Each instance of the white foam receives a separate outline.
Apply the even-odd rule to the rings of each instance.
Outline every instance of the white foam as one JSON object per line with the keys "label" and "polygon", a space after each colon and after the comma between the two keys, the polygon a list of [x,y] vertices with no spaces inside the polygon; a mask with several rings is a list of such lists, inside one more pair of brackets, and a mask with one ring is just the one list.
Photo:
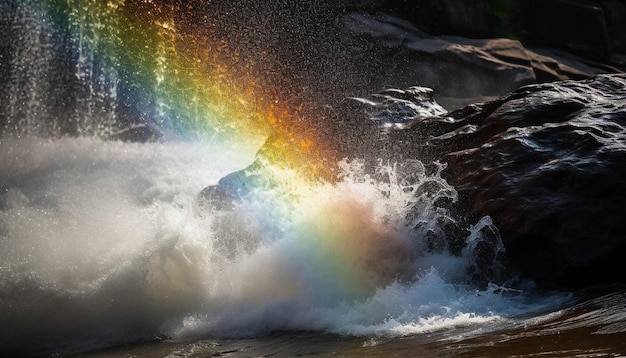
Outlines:
{"label": "white foam", "polygon": [[[386,259],[390,243],[379,244],[376,240],[394,237],[394,247],[404,248],[421,239],[404,226],[446,214],[430,203],[436,195],[454,195],[453,189],[439,181],[437,194],[424,194],[414,180],[441,180],[420,172],[418,162],[407,164],[418,178],[397,175],[397,169],[390,170],[392,180],[380,181],[358,171],[358,162],[346,163],[346,180],[337,186],[320,186],[320,197],[313,196],[292,220],[277,226],[280,230],[254,234],[252,218],[264,205],[243,208],[223,221],[236,242],[241,234],[253,235],[242,239],[230,255],[223,250],[215,224],[217,214],[200,208],[196,199],[201,189],[249,163],[254,153],[221,153],[218,149],[201,143],[124,143],[85,138],[49,140],[27,139],[2,139],[0,146],[0,311],[0,330],[13,333],[0,339],[0,350],[78,350],[91,349],[164,334],[177,338],[256,335],[275,330],[316,330],[346,335],[399,336],[481,324],[548,307],[554,299],[529,298],[527,294],[503,294],[497,289],[478,290],[462,280],[469,260],[440,251],[428,254],[419,243],[410,247],[417,254],[406,256],[410,262],[399,270],[412,273],[400,283],[387,275],[377,289],[371,287],[356,294],[342,286],[320,249],[309,251],[305,240],[330,240],[325,235],[333,234],[333,240],[353,240],[349,245],[366,245],[361,256],[354,254],[354,265],[362,265],[368,259]],[[339,216],[350,202],[353,215],[341,215],[342,220],[362,220],[348,225],[341,236],[331,224],[320,223],[316,213]],[[402,217],[410,205],[422,208],[424,216]],[[345,237],[355,226],[363,229],[361,238]],[[333,207],[317,202],[326,196],[338,200]],[[329,241],[326,253],[330,255],[339,243]],[[276,216],[266,215],[261,220],[273,220]]]}
{"label": "white foam", "polygon": [[58,344],[72,346],[89,337],[104,337],[98,344],[107,345],[140,336],[157,334],[162,323],[203,305],[208,275],[207,263],[211,257],[211,234],[207,218],[197,214],[196,195],[206,185],[215,183],[224,173],[242,168],[252,159],[254,152],[233,154],[217,152],[214,147],[199,143],[139,144],[108,142],[87,138],[53,140],[26,138],[22,139],[2,139],[0,143],[0,271],[1,299],[2,331],[13,333],[0,339],[0,348],[18,349],[21,343],[26,348]]}

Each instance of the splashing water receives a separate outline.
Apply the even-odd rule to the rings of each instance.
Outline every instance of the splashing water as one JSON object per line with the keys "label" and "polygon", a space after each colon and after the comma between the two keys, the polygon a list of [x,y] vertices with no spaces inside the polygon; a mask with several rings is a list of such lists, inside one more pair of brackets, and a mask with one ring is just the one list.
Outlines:
{"label": "splashing water", "polygon": [[[446,229],[457,221],[441,203],[456,201],[456,191],[442,179],[443,164],[425,165],[415,159],[393,164],[381,161],[369,175],[360,159],[339,161],[315,131],[324,125],[306,119],[298,106],[287,106],[266,83],[210,34],[175,20],[179,7],[156,2],[92,1],[26,1],[6,4],[12,31],[19,34],[7,81],[8,101],[0,102],[5,117],[0,144],[0,330],[11,333],[0,336],[0,353],[15,354],[83,351],[160,337],[179,339],[256,336],[279,330],[310,330],[344,335],[397,337],[458,327],[472,327],[559,305],[567,296],[534,296],[531,290],[514,290],[491,283],[476,287],[471,278],[494,263],[477,262],[476,251],[488,246],[495,255],[503,249],[496,229],[487,217],[474,224],[455,244]],[[244,172],[246,177],[261,177],[265,185],[257,186],[228,209],[211,209],[198,194],[207,186],[250,163],[263,140],[269,135],[262,165]],[[132,143],[113,140],[139,127],[151,127],[162,140]],[[410,117],[415,108],[405,111],[406,103],[396,109]],[[56,37],[69,38],[62,46],[55,42]],[[66,52],[61,54],[51,49],[61,46]],[[72,95],[70,102],[55,103]],[[68,87],[54,87],[57,80]],[[71,64],[59,70],[58,63]]]}
{"label": "splashing water", "polygon": [[[215,26],[209,16],[215,12],[212,5],[194,1],[185,4],[156,1],[129,2],[121,1],[68,1],[30,0],[5,4],[1,19],[6,29],[19,40],[7,45],[8,66],[0,74],[6,83],[0,94],[9,99],[6,103],[0,99],[0,113],[7,118],[0,128],[1,133],[15,135],[32,134],[57,137],[67,135],[95,136],[106,139],[142,140],[159,138],[200,140],[231,147],[259,147],[270,134],[273,138],[272,155],[293,169],[325,175],[337,160],[311,126],[320,120],[305,120],[301,104],[288,104],[289,99],[281,98],[272,77],[258,71],[254,64],[239,57],[238,50],[229,48],[226,39],[217,36]],[[189,14],[204,13],[193,22],[183,16]]]}
{"label": "splashing water", "polygon": [[[86,350],[164,335],[175,338],[194,339],[207,336],[234,337],[257,335],[277,330],[312,330],[349,335],[401,336],[499,320],[556,304],[553,296],[533,299],[523,293],[504,294],[494,286],[480,291],[465,280],[470,258],[428,249],[418,231],[410,230],[414,223],[434,220],[441,212],[419,190],[427,181],[439,183],[441,196],[455,193],[437,174],[403,177],[398,167],[381,167],[388,179],[380,181],[361,172],[359,162],[344,162],[344,179],[338,183],[303,187],[292,194],[299,197],[281,207],[267,197],[281,198],[283,193],[263,190],[231,211],[213,211],[200,204],[197,194],[203,186],[249,161],[253,153],[243,156],[221,152],[200,143],[139,144],[104,141],[86,138],[50,140],[32,139],[2,140],[0,215],[2,311],[4,335],[0,344],[11,351]],[[423,205],[421,216],[407,216],[407,206]]]}

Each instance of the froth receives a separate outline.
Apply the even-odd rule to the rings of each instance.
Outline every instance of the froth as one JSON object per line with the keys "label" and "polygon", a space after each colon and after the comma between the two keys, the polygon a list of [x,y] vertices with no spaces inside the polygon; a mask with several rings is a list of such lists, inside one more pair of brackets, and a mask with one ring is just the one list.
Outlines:
{"label": "froth", "polygon": [[[449,213],[433,204],[440,196],[454,198],[454,190],[435,171],[428,173],[419,162],[380,166],[374,175],[366,175],[359,161],[343,162],[343,180],[334,185],[326,183],[304,184],[298,182],[257,193],[240,202],[233,210],[217,211],[200,206],[197,197],[201,189],[231,171],[242,167],[252,157],[223,156],[221,162],[213,150],[199,143],[137,144],[68,138],[52,141],[29,139],[1,141],[0,245],[0,270],[2,330],[11,333],[0,338],[0,351],[12,353],[84,350],[164,335],[184,339],[212,336],[252,336],[275,330],[315,330],[350,335],[405,335],[485,322],[547,306],[546,300],[528,303],[522,294],[501,295],[498,289],[479,290],[465,280],[472,250],[455,255],[445,250],[433,250],[422,235],[432,229]],[[480,228],[490,225],[486,220],[470,231],[468,241],[480,240]]]}
{"label": "froth", "polygon": [[0,257],[1,315],[6,318],[0,322],[3,332],[11,332],[0,339],[0,350],[15,354],[32,350],[36,352],[61,347],[80,350],[118,343],[158,334],[163,323],[200,307],[206,298],[207,265],[212,253],[207,218],[195,214],[195,195],[207,182],[216,181],[224,170],[235,170],[252,157],[253,152],[239,158],[222,153],[223,158],[205,156],[214,149],[200,143],[140,144],[109,142],[86,138],[50,140],[33,138],[13,139],[4,138],[0,143]]}

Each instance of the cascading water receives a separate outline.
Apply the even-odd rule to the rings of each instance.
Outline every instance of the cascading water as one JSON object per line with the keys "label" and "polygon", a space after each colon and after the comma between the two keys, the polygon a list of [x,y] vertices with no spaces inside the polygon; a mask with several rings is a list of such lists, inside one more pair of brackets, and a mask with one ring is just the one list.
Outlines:
{"label": "cascading water", "polygon": [[49,4],[37,1],[20,1],[3,4],[3,23],[12,41],[6,44],[3,53],[5,70],[3,74],[3,94],[2,113],[5,118],[3,131],[15,134],[31,134],[47,136],[58,136],[66,134],[110,137],[116,125],[117,84],[119,80],[116,69],[109,64],[116,62],[112,56],[103,60],[101,48],[106,40],[98,37],[96,28],[114,32],[119,25],[98,22],[108,17],[95,17],[93,6],[100,6],[98,2],[68,2],[65,20],[66,28],[61,28],[50,15]]}
{"label": "cascading water", "polygon": [[[358,170],[359,165],[347,165],[346,179],[336,185],[323,185],[296,191],[302,197],[295,202],[284,203],[280,189],[264,191],[232,212],[214,212],[198,205],[197,194],[205,184],[246,163],[239,155],[215,154],[220,149],[197,143],[148,144],[109,142],[88,138],[50,140],[2,140],[3,193],[1,198],[3,318],[5,331],[2,346],[10,352],[68,351],[94,349],[164,335],[178,339],[255,336],[277,330],[308,330],[358,336],[401,336],[505,320],[509,316],[549,307],[564,297],[547,297],[531,302],[522,294],[502,295],[496,286],[480,291],[467,281],[466,273],[474,256],[453,256],[445,250],[430,250],[422,235],[437,228],[437,218],[444,214],[434,208],[417,217],[405,217],[406,205],[431,205],[430,199],[416,200],[415,194],[430,183],[447,186],[437,175],[419,177],[417,182],[401,184],[369,178]],[[468,239],[478,241],[480,229],[490,224],[481,221]],[[421,230],[410,230],[412,224],[422,225]]]}
{"label": "cascading water", "polygon": [[[106,41],[119,41],[120,35],[120,25],[116,18],[110,15],[124,1],[110,1],[105,3],[96,1],[67,1],[68,9],[69,33],[77,35],[71,37],[72,50],[76,55],[75,74],[76,78],[82,85],[76,97],[75,111],[72,116],[72,121],[76,123],[77,130],[80,135],[97,135],[106,138],[112,137],[116,123],[117,89],[119,78],[115,64],[119,62],[114,53],[107,53],[102,48],[107,46]],[[106,29],[108,35],[105,39],[99,36],[100,29]]]}
{"label": "cascading water", "polygon": [[53,30],[50,24],[45,22],[45,12],[27,2],[21,2],[12,5],[4,4],[2,16],[3,33],[8,35],[16,41],[4,45],[9,48],[3,51],[3,94],[2,98],[3,112],[6,119],[4,125],[6,130],[17,132],[25,131],[35,133],[43,133],[56,132],[56,124],[45,125],[55,114],[50,112],[51,92],[53,79],[49,78],[56,59],[52,36]]}
{"label": "cascading water", "polygon": [[[513,290],[504,281],[490,283],[486,270],[495,269],[503,249],[497,229],[486,216],[469,227],[458,242],[450,240],[447,229],[459,221],[442,202],[453,205],[457,193],[441,176],[444,164],[424,164],[415,159],[396,163],[381,160],[370,173],[360,158],[337,161],[303,128],[297,110],[289,109],[251,83],[249,88],[229,77],[234,72],[218,60],[221,54],[202,49],[173,21],[173,8],[147,1],[130,4],[123,1],[68,1],[57,9],[52,2],[3,2],[2,26],[10,28],[16,41],[2,46],[3,73],[3,136],[0,140],[0,326],[0,351],[10,355],[86,351],[157,338],[173,341],[259,337],[278,331],[297,332],[306,331],[366,338],[366,346],[376,346],[376,340],[446,331],[458,339],[502,327],[513,327],[523,322],[512,317],[551,309],[571,298],[567,295],[535,294],[530,283],[518,283]],[[199,194],[207,186],[251,163],[266,134],[274,133],[269,156],[262,157],[242,175],[258,183],[228,207],[210,207]],[[157,128],[160,141],[116,141],[120,133],[140,127]],[[325,180],[324,170],[332,166],[337,180]],[[493,255],[480,256],[487,247]],[[320,176],[303,175],[303,169]]]}

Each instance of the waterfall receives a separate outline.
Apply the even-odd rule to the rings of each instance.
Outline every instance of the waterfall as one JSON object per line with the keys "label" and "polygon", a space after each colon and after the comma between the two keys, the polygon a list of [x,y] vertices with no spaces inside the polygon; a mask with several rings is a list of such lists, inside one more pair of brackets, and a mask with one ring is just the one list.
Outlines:
{"label": "waterfall", "polygon": [[0,102],[4,131],[18,134],[31,133],[35,134],[48,133],[56,133],[60,130],[58,122],[54,120],[55,96],[49,95],[59,89],[54,86],[63,74],[57,67],[58,60],[56,49],[55,37],[58,37],[58,32],[46,18],[45,10],[38,6],[35,1],[21,1],[11,4],[4,4],[1,19],[2,32],[5,37],[2,41],[1,53],[2,59],[1,73],[3,86]]}
{"label": "waterfall", "polygon": [[[282,45],[282,31],[256,35],[271,24],[257,6],[222,9],[256,17],[259,24],[231,34],[252,40],[228,42],[229,38],[218,31],[229,25],[212,16],[214,1],[106,0],[0,0],[0,114],[0,332],[0,356],[68,354],[144,342],[151,346],[156,338],[177,342],[216,339],[216,346],[245,337],[265,339],[275,332],[310,333],[327,339],[362,337],[373,347],[377,340],[436,334],[454,339],[497,327],[518,327],[520,316],[551,310],[570,299],[570,295],[537,294],[531,284],[494,275],[504,248],[497,228],[490,218],[458,218],[455,205],[459,196],[443,175],[444,163],[423,163],[416,158],[373,160],[375,145],[347,151],[356,158],[341,159],[336,140],[357,148],[375,136],[361,135],[374,126],[320,115],[304,101],[315,102],[289,73],[255,67],[256,56],[279,62],[278,53],[258,51],[253,42],[271,38]],[[415,87],[409,91],[391,90],[373,100],[356,100],[373,108],[371,120],[400,127],[427,110],[426,116],[442,113],[426,89]],[[273,16],[277,22],[286,21],[290,8]],[[334,77],[317,79],[332,88]],[[408,100],[393,101],[398,93]],[[199,193],[222,193],[221,198]]]}
{"label": "waterfall", "polygon": [[[1,4],[0,29],[5,36],[0,42],[0,81],[4,84],[0,90],[0,134],[27,135],[58,137],[67,135],[74,136],[94,136],[102,138],[112,138],[130,127],[137,126],[143,116],[127,109],[120,115],[120,88],[123,84],[122,33],[122,0],[102,2],[97,0],[56,2],[47,1],[25,0]],[[142,87],[127,80],[126,87]],[[134,100],[126,97],[126,101]]]}
{"label": "waterfall", "polygon": [[[106,48],[115,47],[120,41],[120,27],[118,19],[114,14],[122,1],[109,1],[105,3],[101,1],[93,0],[88,1],[68,0],[68,12],[70,33],[74,35],[70,39],[75,58],[74,75],[81,85],[71,119],[75,123],[78,134],[108,137],[112,135],[116,120],[117,90],[119,79],[117,68],[119,61],[114,51],[107,51]],[[100,36],[106,33],[106,37]]]}

